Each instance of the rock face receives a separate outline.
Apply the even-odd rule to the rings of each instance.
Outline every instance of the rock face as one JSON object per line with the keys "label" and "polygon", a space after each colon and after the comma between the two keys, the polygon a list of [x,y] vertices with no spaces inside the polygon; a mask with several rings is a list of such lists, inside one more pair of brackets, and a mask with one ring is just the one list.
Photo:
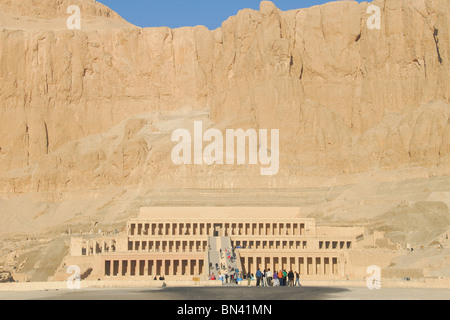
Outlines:
{"label": "rock face", "polygon": [[22,17],[31,17],[37,19],[54,19],[63,18],[67,12],[70,5],[78,5],[86,18],[99,17],[104,17],[123,21],[118,14],[100,3],[93,0],[27,0],[23,1],[3,0],[0,3],[0,8],[2,13]]}
{"label": "rock face", "polygon": [[13,282],[14,280],[10,272],[0,271],[0,283],[4,283]]}
{"label": "rock face", "polygon": [[[4,199],[30,193],[45,199],[62,200],[54,194],[94,190],[115,186],[126,188],[191,187],[218,188],[267,186],[274,187],[301,186],[305,176],[327,176],[411,167],[446,168],[450,165],[450,77],[449,18],[450,2],[446,0],[377,0],[371,3],[340,1],[310,8],[282,12],[270,2],[262,1],[260,11],[246,9],[224,22],[221,28],[211,31],[204,27],[172,29],[164,28],[138,28],[129,24],[112,11],[94,1],[0,0],[1,15],[12,25],[0,28],[0,193]],[[191,127],[195,118],[217,128],[280,129],[280,171],[275,177],[261,178],[257,169],[240,166],[174,166],[170,159],[171,143],[170,134],[174,129]],[[65,29],[68,4],[78,4],[82,9],[82,30]],[[367,28],[367,21],[371,16],[366,9],[373,4],[381,9],[381,30]],[[15,18],[23,22],[23,29],[13,23]]]}

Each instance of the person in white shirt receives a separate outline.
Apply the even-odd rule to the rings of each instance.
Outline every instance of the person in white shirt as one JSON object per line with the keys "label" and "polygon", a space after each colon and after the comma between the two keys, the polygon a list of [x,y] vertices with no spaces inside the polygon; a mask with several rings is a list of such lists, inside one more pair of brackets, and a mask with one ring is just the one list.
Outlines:
{"label": "person in white shirt", "polygon": [[270,271],[270,267],[266,273],[266,275],[265,279],[268,286],[271,286],[272,284],[272,272]]}

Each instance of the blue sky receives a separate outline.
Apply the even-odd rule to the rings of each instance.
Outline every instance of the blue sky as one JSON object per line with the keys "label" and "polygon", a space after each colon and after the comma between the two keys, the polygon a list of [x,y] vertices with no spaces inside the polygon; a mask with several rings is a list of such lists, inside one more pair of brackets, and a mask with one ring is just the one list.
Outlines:
{"label": "blue sky", "polygon": [[[221,26],[222,22],[231,16],[236,15],[239,10],[246,8],[259,9],[260,0],[97,0],[114,10],[123,17],[127,21],[140,27],[155,27],[166,26],[172,28],[176,28],[186,26],[204,25],[211,29],[215,29]],[[272,2],[279,8],[283,10],[298,9],[329,2],[332,0],[273,0]]]}

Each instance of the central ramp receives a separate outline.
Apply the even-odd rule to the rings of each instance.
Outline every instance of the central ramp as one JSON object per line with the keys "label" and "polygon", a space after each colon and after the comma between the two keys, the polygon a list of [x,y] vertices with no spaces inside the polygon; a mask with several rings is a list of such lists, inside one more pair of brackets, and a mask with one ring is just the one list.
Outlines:
{"label": "central ramp", "polygon": [[240,273],[243,269],[239,252],[232,247],[231,238],[229,237],[208,237],[209,248],[208,252],[209,268],[209,277],[213,274],[217,277],[222,274],[223,275],[228,274],[229,276],[238,272]]}

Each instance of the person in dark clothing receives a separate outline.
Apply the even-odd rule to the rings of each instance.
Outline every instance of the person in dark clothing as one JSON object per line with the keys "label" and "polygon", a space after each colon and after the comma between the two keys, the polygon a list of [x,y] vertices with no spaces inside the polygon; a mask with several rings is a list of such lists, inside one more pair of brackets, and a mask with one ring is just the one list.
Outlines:
{"label": "person in dark clothing", "polygon": [[266,270],[265,269],[262,273],[262,277],[261,284],[263,286],[267,286],[266,274]]}
{"label": "person in dark clothing", "polygon": [[262,273],[259,268],[256,273],[256,277],[257,281],[256,286],[259,287],[261,283],[262,277]]}
{"label": "person in dark clothing", "polygon": [[294,273],[291,271],[293,270],[289,271],[288,276],[289,282],[289,286],[294,286]]}
{"label": "person in dark clothing", "polygon": [[298,286],[301,286],[300,282],[299,278],[300,279],[299,273],[296,271],[295,274],[296,279],[295,281],[295,285],[296,287],[298,283]]}

